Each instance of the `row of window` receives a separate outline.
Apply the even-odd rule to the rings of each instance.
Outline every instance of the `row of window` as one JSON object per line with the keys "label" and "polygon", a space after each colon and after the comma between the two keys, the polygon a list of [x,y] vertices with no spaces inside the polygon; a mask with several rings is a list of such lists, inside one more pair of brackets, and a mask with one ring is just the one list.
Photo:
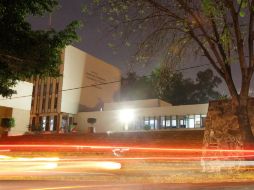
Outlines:
{"label": "row of window", "polygon": [[39,124],[40,125],[36,126],[36,117],[33,117],[32,120],[32,126],[31,130],[34,131],[38,130],[43,131],[56,131],[57,125],[57,116],[40,116],[39,119]]}
{"label": "row of window", "polygon": [[[32,120],[32,126],[31,130],[34,131],[38,130],[43,131],[56,131],[57,129],[58,116],[56,115],[47,116],[40,116],[39,119],[39,123],[37,127],[36,124],[36,117],[33,117]],[[62,122],[60,127],[60,131],[61,130],[65,132],[69,132],[70,128],[69,126],[73,124],[74,120],[73,121],[73,117],[62,117]]]}
{"label": "row of window", "polygon": [[189,115],[179,116],[175,115],[171,116],[153,116],[137,118],[136,120],[129,124],[129,127],[135,129],[143,129],[147,127],[148,127],[155,130],[158,129],[177,128],[203,128],[205,125],[205,121],[206,115],[202,115],[201,114],[197,115]]}

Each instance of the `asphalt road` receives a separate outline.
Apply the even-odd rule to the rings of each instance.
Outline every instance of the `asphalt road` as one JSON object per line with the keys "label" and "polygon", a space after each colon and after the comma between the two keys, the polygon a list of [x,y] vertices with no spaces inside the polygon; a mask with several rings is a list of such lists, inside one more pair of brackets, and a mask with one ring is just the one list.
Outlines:
{"label": "asphalt road", "polygon": [[0,189],[3,190],[60,190],[64,189],[77,190],[101,190],[99,189],[108,190],[218,190],[216,189],[223,190],[254,190],[254,183],[220,183],[214,184],[216,183],[200,184],[129,184],[123,183],[125,184],[109,183],[99,183],[95,181],[77,181],[79,182],[71,181],[36,181],[0,181]]}

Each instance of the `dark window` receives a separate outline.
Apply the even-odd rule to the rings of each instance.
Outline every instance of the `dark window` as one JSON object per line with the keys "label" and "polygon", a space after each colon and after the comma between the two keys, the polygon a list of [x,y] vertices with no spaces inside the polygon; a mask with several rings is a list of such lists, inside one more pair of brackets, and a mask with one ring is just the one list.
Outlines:
{"label": "dark window", "polygon": [[48,131],[50,130],[50,117],[48,115],[46,118],[46,125],[45,130]]}
{"label": "dark window", "polygon": [[46,110],[45,109],[45,98],[43,98],[42,105],[42,111]]}
{"label": "dark window", "polygon": [[59,83],[58,82],[56,83],[55,94],[58,94],[59,88]]}
{"label": "dark window", "polygon": [[48,109],[51,109],[51,98],[49,98],[48,101]]}
{"label": "dark window", "polygon": [[54,84],[50,83],[49,94],[51,95],[53,91],[53,85]]}
{"label": "dark window", "polygon": [[32,95],[34,98],[35,92],[35,85],[33,85],[33,90]]}
{"label": "dark window", "polygon": [[58,99],[59,98],[55,97],[54,105],[54,109],[58,108],[57,107],[57,103]]}
{"label": "dark window", "polygon": [[38,91],[37,95],[40,96],[41,89],[41,85],[39,83],[38,87]]}
{"label": "dark window", "polygon": [[56,131],[57,129],[57,116],[54,116],[54,123],[53,130]]}
{"label": "dark window", "polygon": [[39,95],[37,99],[36,108],[36,109],[38,113],[40,109],[40,98]]}
{"label": "dark window", "polygon": [[43,91],[43,95],[46,95],[47,91],[47,86],[48,85],[44,84]]}

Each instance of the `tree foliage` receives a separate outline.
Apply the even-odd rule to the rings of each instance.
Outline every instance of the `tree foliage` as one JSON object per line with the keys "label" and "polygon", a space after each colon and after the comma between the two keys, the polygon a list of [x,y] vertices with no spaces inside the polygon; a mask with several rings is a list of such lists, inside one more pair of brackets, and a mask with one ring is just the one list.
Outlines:
{"label": "tree foliage", "polygon": [[[114,30],[115,34],[127,41],[139,41],[137,55],[137,59],[143,61],[155,56],[164,57],[164,64],[171,64],[177,63],[190,52],[199,52],[206,57],[217,72],[225,81],[229,89],[231,96],[239,100],[239,95],[248,93],[245,88],[249,88],[249,81],[252,77],[254,64],[253,57],[253,34],[252,30],[253,20],[253,8],[254,2],[246,0],[227,0],[223,1],[217,0],[172,0],[168,1],[162,0],[142,0],[138,1],[132,0],[103,0],[105,1],[95,0],[97,6],[100,6],[103,13]],[[231,67],[234,62],[240,65],[242,76],[242,87],[240,93],[238,93],[232,78]]]}
{"label": "tree foliage", "polygon": [[78,39],[75,30],[80,26],[79,22],[75,21],[71,23],[62,31],[57,31],[53,29],[33,31],[26,19],[29,15],[42,15],[49,12],[52,12],[58,4],[58,0],[28,0],[24,1],[16,0],[1,0],[0,3],[0,49],[0,94],[5,97],[11,96],[15,92],[11,88],[16,85],[17,81],[21,80],[25,80],[33,76],[38,75],[42,77],[50,76],[55,77],[59,76],[59,66],[61,63],[61,53],[64,47],[72,43],[73,41]]}
{"label": "tree foliage", "polygon": [[130,100],[135,100],[150,99],[157,98],[157,96],[152,82],[150,77],[140,77],[136,75],[137,74],[133,72],[129,72],[128,74],[127,72],[127,77],[123,78],[122,79],[120,95],[121,100],[125,101]]}
{"label": "tree foliage", "polygon": [[215,89],[222,83],[221,79],[213,74],[212,70],[208,69],[207,70],[198,72],[195,81],[189,78],[184,78],[182,72],[175,72],[173,73],[162,68],[158,68],[160,69],[155,69],[149,77],[140,77],[133,73],[128,73],[127,77],[123,79],[121,87],[121,100],[137,100],[158,98],[171,103],[174,105],[180,105],[193,104],[208,103],[209,100],[214,100],[218,99],[223,96]]}

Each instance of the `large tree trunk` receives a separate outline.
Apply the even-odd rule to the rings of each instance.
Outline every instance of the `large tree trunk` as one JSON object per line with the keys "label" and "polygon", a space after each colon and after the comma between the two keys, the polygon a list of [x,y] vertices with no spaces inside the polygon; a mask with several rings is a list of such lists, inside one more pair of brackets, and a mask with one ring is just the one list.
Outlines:
{"label": "large tree trunk", "polygon": [[232,104],[235,108],[235,113],[238,119],[239,127],[240,127],[240,131],[243,143],[243,147],[244,149],[248,149],[253,148],[254,142],[254,137],[252,132],[251,125],[248,113],[248,96],[244,97],[239,96],[238,103],[234,103],[234,99],[232,99]]}

